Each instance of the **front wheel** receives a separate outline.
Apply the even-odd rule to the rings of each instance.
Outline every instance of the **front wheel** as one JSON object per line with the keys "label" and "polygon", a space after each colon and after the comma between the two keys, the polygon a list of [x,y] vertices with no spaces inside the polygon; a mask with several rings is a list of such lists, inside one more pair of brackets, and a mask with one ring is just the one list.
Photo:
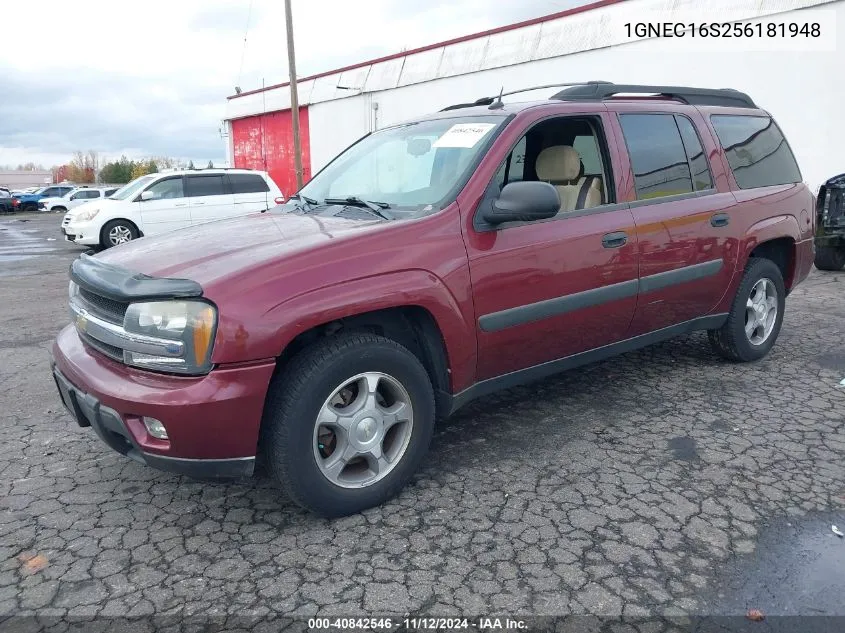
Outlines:
{"label": "front wheel", "polygon": [[708,334],[711,345],[715,351],[726,359],[739,362],[748,362],[757,360],[766,356],[773,346],[781,328],[785,305],[785,288],[780,268],[770,260],[761,258],[751,258],[746,268],[726,323],[719,330],[709,330]]}
{"label": "front wheel", "polygon": [[382,503],[397,494],[408,482],[421,463],[428,449],[433,432],[435,412],[433,389],[428,374],[416,356],[395,341],[369,333],[351,333],[325,339],[297,355],[271,383],[262,423],[261,449],[271,471],[296,503],[325,517],[345,516]]}
{"label": "front wheel", "polygon": [[108,248],[137,239],[138,235],[137,229],[132,223],[125,220],[114,220],[107,223],[102,229],[101,234],[100,245],[104,248]]}
{"label": "front wheel", "polygon": [[838,271],[845,267],[845,246],[817,246],[815,257],[815,265],[817,269],[825,271]]}

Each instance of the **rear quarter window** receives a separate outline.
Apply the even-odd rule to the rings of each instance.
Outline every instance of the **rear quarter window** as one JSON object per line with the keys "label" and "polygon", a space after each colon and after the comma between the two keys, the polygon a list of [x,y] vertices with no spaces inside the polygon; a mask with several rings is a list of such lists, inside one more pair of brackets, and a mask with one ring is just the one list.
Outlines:
{"label": "rear quarter window", "polygon": [[801,182],[800,171],[788,143],[774,120],[765,116],[729,115],[711,115],[711,121],[723,148],[739,189],[748,189]]}
{"label": "rear quarter window", "polygon": [[233,194],[256,193],[269,192],[269,186],[263,177],[255,174],[229,174],[228,176]]}

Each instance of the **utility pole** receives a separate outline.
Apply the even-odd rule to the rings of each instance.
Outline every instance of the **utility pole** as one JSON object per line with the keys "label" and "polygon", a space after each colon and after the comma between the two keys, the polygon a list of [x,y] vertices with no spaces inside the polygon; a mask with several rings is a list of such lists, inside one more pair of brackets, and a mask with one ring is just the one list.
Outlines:
{"label": "utility pole", "polygon": [[288,59],[290,80],[290,94],[292,121],[292,127],[294,146],[294,154],[297,191],[303,187],[303,172],[301,150],[299,119],[299,109],[297,88],[295,56],[292,17],[291,0],[285,0],[285,5],[287,40]]}

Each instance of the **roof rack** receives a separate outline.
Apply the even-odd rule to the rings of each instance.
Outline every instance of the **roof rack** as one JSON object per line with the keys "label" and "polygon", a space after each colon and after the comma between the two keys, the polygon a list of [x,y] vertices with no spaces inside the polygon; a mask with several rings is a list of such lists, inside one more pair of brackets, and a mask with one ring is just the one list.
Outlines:
{"label": "roof rack", "polygon": [[480,98],[473,102],[454,104],[440,110],[442,112],[464,108],[498,104],[501,97],[548,88],[565,88],[551,97],[551,99],[566,101],[597,101],[623,94],[657,95],[677,100],[690,105],[707,105],[749,108],[755,109],[758,107],[747,94],[730,88],[718,89],[707,89],[677,86],[660,86],[625,84],[616,84],[605,81],[588,81],[584,82],[560,83],[529,87],[504,93],[500,95]]}
{"label": "roof rack", "polygon": [[485,105],[490,106],[499,100],[504,96],[509,96],[520,93],[549,88],[556,88],[580,86],[590,86],[594,84],[607,84],[612,85],[611,82],[597,81],[588,81],[585,82],[555,83],[529,87],[502,93],[498,95],[489,97],[484,97],[470,103],[463,103],[451,105],[441,110],[441,112],[470,107],[484,106]]}
{"label": "roof rack", "polygon": [[550,98],[565,101],[596,101],[622,94],[654,94],[673,99],[692,105],[706,105],[751,108],[758,108],[748,94],[730,88],[718,89],[708,89],[674,86],[636,85],[591,82],[566,88]]}

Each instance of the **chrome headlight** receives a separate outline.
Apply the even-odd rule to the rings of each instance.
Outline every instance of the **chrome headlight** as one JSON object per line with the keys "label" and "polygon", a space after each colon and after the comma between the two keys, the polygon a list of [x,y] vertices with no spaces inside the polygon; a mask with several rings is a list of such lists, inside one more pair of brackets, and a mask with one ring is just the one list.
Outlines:
{"label": "chrome headlight", "polygon": [[[175,300],[137,303],[130,304],[125,314],[123,328],[129,336],[135,334],[162,340],[169,355],[158,355],[124,350],[124,362],[129,365],[155,370],[188,374],[203,374],[211,370],[211,356],[217,321],[217,311],[213,305],[200,301],[180,301]],[[172,349],[167,349],[166,342],[173,341]]]}
{"label": "chrome headlight", "polygon": [[95,217],[99,213],[100,209],[91,209],[78,213],[72,218],[77,221],[89,221]]}

